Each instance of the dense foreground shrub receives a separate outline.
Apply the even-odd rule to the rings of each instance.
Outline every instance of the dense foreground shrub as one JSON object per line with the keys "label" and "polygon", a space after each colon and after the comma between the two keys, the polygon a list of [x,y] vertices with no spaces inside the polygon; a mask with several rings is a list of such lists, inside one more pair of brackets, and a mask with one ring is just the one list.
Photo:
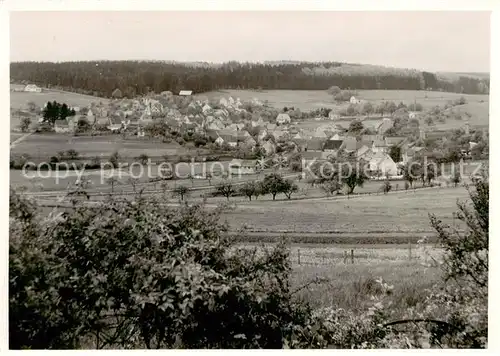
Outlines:
{"label": "dense foreground shrub", "polygon": [[108,202],[96,211],[81,207],[73,213],[47,219],[39,218],[32,204],[13,194],[11,198],[10,255],[10,348],[144,347],[281,348],[290,325],[299,321],[297,309],[292,306],[288,283],[289,264],[287,251],[283,244],[263,255],[257,256],[246,250],[228,250],[231,244],[224,234],[225,227],[219,224],[217,214],[205,212],[198,207],[183,207],[180,211],[166,209],[155,201]]}
{"label": "dense foreground shrub", "polygon": [[447,280],[430,291],[427,298],[401,315],[394,315],[389,297],[393,287],[378,279],[370,308],[361,313],[329,307],[313,310],[296,296],[297,289],[290,288],[289,254],[285,243],[280,243],[273,249],[260,251],[237,248],[226,234],[226,226],[219,222],[219,211],[208,212],[200,206],[183,206],[177,209],[167,208],[155,200],[138,197],[133,201],[107,201],[92,209],[79,206],[72,212],[44,218],[33,203],[11,191],[10,206],[9,295],[9,340],[11,348],[347,348],[370,348],[487,347],[488,200],[488,181],[479,179],[471,192],[472,206],[460,203],[458,218],[465,223],[463,232],[455,232],[432,216],[431,221],[446,252],[441,262]]}

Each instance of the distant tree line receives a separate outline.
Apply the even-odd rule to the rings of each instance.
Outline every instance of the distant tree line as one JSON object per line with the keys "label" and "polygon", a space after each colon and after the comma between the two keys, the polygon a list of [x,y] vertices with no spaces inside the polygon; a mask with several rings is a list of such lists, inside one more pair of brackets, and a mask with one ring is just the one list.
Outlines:
{"label": "distant tree line", "polygon": [[175,93],[183,89],[192,90],[197,93],[223,89],[277,89],[300,90],[325,90],[335,85],[343,89],[373,89],[418,90],[428,89],[473,94],[485,94],[489,92],[489,80],[461,76],[456,79],[444,80],[439,78],[433,73],[402,69],[398,70],[380,67],[347,65],[335,62],[323,63],[285,63],[265,64],[229,62],[217,65],[195,65],[154,61],[84,61],[56,63],[48,62],[19,62],[10,64],[11,81],[35,83],[41,86],[63,89],[103,97],[121,96],[129,98],[153,92],[171,91]]}

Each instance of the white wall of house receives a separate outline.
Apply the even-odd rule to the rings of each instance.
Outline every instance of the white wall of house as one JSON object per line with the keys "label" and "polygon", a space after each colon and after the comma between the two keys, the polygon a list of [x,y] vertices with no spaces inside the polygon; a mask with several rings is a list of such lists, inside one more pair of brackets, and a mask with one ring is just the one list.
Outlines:
{"label": "white wall of house", "polygon": [[382,160],[379,160],[370,162],[370,169],[375,171],[376,170],[380,171],[384,177],[387,173],[389,176],[393,176],[398,174],[398,169],[397,164],[389,157],[387,157]]}

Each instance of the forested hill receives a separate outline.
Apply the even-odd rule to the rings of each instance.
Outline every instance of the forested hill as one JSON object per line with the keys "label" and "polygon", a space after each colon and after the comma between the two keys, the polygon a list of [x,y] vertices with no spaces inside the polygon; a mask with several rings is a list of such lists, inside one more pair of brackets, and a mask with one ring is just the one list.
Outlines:
{"label": "forested hill", "polygon": [[184,63],[153,61],[88,61],[55,63],[49,62],[21,62],[11,63],[10,69],[11,81],[18,83],[34,83],[40,86],[56,88],[109,98],[112,92],[118,87],[126,97],[132,97],[153,91],[158,92],[167,91],[192,90],[196,93],[222,89],[280,89],[303,90],[324,90],[334,85],[344,89],[438,90],[471,94],[485,94],[489,92],[489,79],[458,75],[450,78],[442,77],[434,73],[367,65],[346,64],[333,62],[323,63],[289,62],[258,63],[244,63],[230,62],[216,65],[205,63]]}

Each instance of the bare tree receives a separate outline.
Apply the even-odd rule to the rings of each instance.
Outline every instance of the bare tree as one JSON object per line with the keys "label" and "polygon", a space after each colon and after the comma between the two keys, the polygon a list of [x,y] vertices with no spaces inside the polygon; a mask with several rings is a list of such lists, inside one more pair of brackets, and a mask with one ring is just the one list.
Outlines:
{"label": "bare tree", "polygon": [[173,196],[175,197],[179,197],[181,201],[184,201],[184,198],[190,195],[190,190],[188,187],[181,185],[180,185],[173,189]]}
{"label": "bare tree", "polygon": [[209,172],[207,172],[205,176],[206,180],[207,179],[209,183],[209,185],[211,185],[211,181],[213,177],[211,173]]}
{"label": "bare tree", "polygon": [[134,193],[138,193],[137,192],[136,188],[139,182],[139,179],[137,178],[129,177],[128,182],[132,186]]}
{"label": "bare tree", "polygon": [[233,195],[235,192],[235,190],[232,184],[232,183],[225,181],[220,183],[216,186],[216,194],[224,196],[229,200],[229,197]]}
{"label": "bare tree", "polygon": [[111,194],[112,192],[113,194],[115,185],[119,184],[119,180],[116,177],[112,176],[106,180],[106,183],[111,186]]}

